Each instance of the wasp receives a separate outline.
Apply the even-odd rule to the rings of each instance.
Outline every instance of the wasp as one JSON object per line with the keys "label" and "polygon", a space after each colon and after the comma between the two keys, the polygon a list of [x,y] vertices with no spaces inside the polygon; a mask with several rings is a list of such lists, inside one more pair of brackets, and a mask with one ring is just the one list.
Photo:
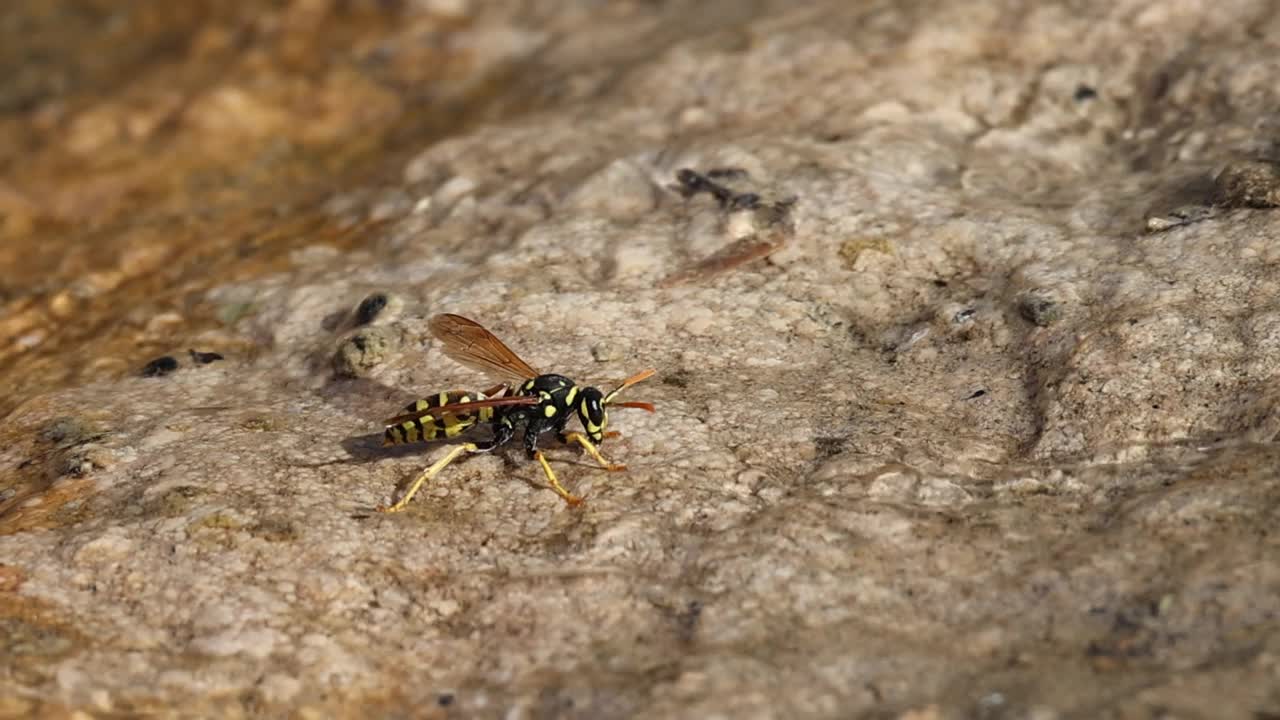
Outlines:
{"label": "wasp", "polygon": [[[429,332],[442,343],[444,354],[464,366],[504,381],[482,392],[448,391],[410,403],[404,413],[385,420],[384,446],[456,437],[484,423],[492,428],[492,437],[487,441],[462,443],[422,472],[394,505],[377,507],[379,512],[397,512],[404,509],[421,486],[460,456],[491,451],[512,440],[518,426],[524,425],[524,446],[529,457],[539,462],[552,489],[572,507],[584,499],[567,491],[561,484],[537,444],[540,435],[553,430],[562,443],[577,442],[604,470],[625,471],[625,466],[608,461],[597,449],[606,437],[616,437],[618,433],[606,432],[609,405],[655,411],[652,403],[616,401],[621,391],[656,374],[651,368],[631,376],[607,394],[594,387],[584,387],[559,374],[544,374],[535,370],[480,324],[456,314],[439,314],[429,320]],[[584,432],[564,432],[574,414],[579,418]]]}

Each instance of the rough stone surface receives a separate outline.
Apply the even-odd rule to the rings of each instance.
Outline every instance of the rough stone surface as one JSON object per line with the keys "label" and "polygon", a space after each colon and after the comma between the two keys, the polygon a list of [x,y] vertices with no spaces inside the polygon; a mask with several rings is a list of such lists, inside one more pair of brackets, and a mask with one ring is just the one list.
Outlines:
{"label": "rough stone surface", "polygon": [[[227,360],[148,379],[127,375],[28,396],[0,425],[0,712],[142,713],[175,706],[194,715],[495,717],[1260,718],[1280,716],[1280,410],[1280,216],[1272,212],[1280,16],[1265,0],[1136,2],[728,2],[566,3],[533,17],[502,1],[473,18],[465,36],[484,57],[522,58],[545,107],[466,130],[405,157],[396,186],[335,189],[324,208],[344,224],[374,219],[359,244],[297,252],[273,273],[218,281],[200,297],[222,317]],[[426,327],[435,312],[459,312],[486,324],[534,366],[605,386],[647,366],[659,373],[629,395],[658,404],[657,414],[615,409],[604,451],[630,470],[606,474],[573,450],[546,443],[561,479],[588,502],[569,509],[516,447],[454,464],[398,515],[373,513],[444,448],[378,449],[379,422],[417,394],[492,384],[445,358]],[[396,342],[380,346],[376,363],[344,352],[352,310],[375,290],[396,298]],[[284,127],[286,118],[261,98],[230,91],[202,98],[202,126]],[[92,153],[149,120],[87,117],[72,127],[75,152]],[[684,168],[725,184],[733,198],[681,191]],[[427,2],[414,12],[467,18],[481,3]],[[1194,222],[1151,224],[1194,204],[1221,207]],[[324,134],[356,109],[337,103],[311,133]],[[334,356],[348,357],[354,379],[333,377]]]}

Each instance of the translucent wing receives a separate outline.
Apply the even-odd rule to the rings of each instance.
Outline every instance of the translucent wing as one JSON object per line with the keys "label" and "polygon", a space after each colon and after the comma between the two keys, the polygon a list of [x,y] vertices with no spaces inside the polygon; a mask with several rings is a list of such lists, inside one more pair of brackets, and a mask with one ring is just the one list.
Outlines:
{"label": "translucent wing", "polygon": [[429,327],[433,335],[442,342],[444,354],[466,367],[508,380],[518,384],[541,374],[526,363],[495,336],[476,322],[455,314],[440,314],[430,318]]}
{"label": "translucent wing", "polygon": [[456,416],[468,414],[472,411],[487,407],[527,405],[535,405],[542,401],[539,396],[512,396],[438,406],[400,415],[384,420],[383,424],[387,426],[397,425],[406,422],[425,417],[441,418],[446,415],[452,415]]}

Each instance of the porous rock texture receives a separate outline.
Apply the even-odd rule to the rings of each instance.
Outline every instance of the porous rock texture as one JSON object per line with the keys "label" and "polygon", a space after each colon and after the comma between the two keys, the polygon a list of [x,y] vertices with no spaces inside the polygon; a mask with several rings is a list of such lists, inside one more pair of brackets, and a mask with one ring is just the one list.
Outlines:
{"label": "porous rock texture", "polygon": [[[567,3],[539,25],[509,27],[556,99],[543,110],[485,124],[420,149],[394,188],[352,188],[333,196],[332,213],[379,220],[357,249],[313,248],[273,275],[214,288],[244,353],[160,376],[98,383],[30,398],[3,421],[3,472],[36,471],[46,482],[3,507],[11,533],[0,537],[0,596],[9,650],[0,661],[1,712],[178,710],[191,715],[490,717],[1264,718],[1280,714],[1280,479],[1277,475],[1280,220],[1265,200],[1275,196],[1280,16],[1267,0],[1072,2],[759,2]],[[616,408],[604,452],[630,469],[607,474],[574,449],[543,441],[561,480],[588,500],[568,508],[517,446],[453,464],[400,514],[377,514],[443,446],[379,449],[380,421],[418,394],[493,384],[446,358],[425,327],[437,312],[459,312],[488,326],[534,366],[605,387],[646,366],[659,373],[627,396],[656,403],[657,414]],[[725,193],[695,192],[676,178],[687,168]]]}

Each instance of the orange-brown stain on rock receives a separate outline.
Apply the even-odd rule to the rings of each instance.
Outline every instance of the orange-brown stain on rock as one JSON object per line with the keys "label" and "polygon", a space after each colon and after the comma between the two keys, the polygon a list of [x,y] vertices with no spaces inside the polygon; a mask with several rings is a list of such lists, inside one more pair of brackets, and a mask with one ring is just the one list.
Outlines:
{"label": "orange-brown stain on rock", "polygon": [[[108,467],[114,462],[109,451],[100,441],[108,435],[108,430],[88,411],[80,416],[62,415],[34,427],[21,422],[0,423],[0,443],[22,458],[12,470],[0,476],[0,536],[31,530],[73,525],[89,518],[89,507],[81,501],[91,495],[96,485],[91,476],[94,470]],[[38,415],[57,415],[57,409],[38,399],[23,406],[23,412]]]}
{"label": "orange-brown stain on rock", "polygon": [[[397,178],[403,158],[432,138],[470,122],[483,98],[497,95],[492,82],[480,82],[467,45],[444,42],[450,31],[466,28],[466,19],[405,9],[403,4],[311,0],[242,2],[142,0],[131,3],[55,1],[15,5],[0,28],[0,73],[13,80],[0,89],[0,418],[37,392],[127,374],[156,354],[174,351],[202,331],[220,326],[218,310],[202,300],[209,287],[288,268],[291,251],[318,244],[348,249],[366,242],[368,226],[337,222],[323,203],[345,187],[376,185],[380,177]],[[173,320],[154,328],[147,321],[160,314]]]}
{"label": "orange-brown stain on rock", "polygon": [[15,592],[19,589],[26,578],[22,568],[17,566],[0,563],[0,593],[10,593]]}

